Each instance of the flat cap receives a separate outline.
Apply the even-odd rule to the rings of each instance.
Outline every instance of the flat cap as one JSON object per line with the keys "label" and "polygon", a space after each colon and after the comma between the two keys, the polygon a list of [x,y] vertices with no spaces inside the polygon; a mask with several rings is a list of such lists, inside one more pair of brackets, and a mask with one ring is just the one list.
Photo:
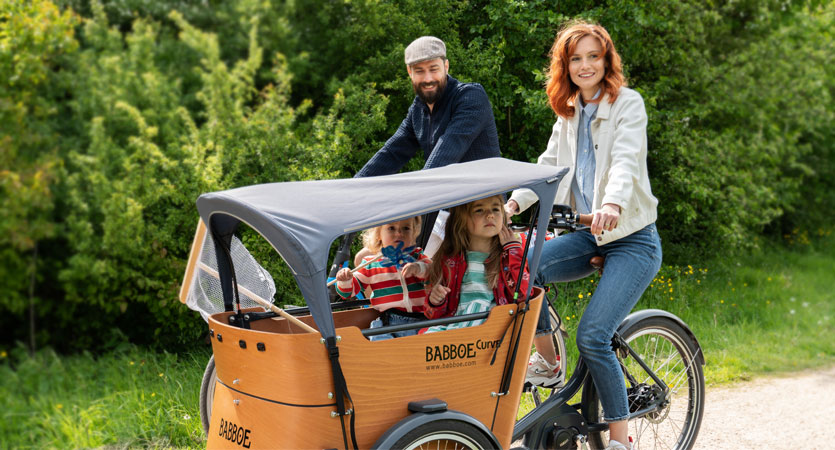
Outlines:
{"label": "flat cap", "polygon": [[413,41],[405,50],[405,61],[406,65],[411,65],[420,62],[437,58],[442,58],[446,59],[446,50],[444,42],[437,38],[432,36],[423,36]]}

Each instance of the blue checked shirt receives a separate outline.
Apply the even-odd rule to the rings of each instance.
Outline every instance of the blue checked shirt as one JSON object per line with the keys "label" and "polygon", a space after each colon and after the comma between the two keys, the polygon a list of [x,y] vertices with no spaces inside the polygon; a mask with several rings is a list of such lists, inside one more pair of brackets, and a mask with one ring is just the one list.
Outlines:
{"label": "blue checked shirt", "polygon": [[447,84],[442,95],[436,102],[431,113],[427,105],[416,96],[405,118],[395,133],[354,177],[386,175],[396,173],[415,155],[418,149],[422,149],[425,157],[424,169],[445,166],[450,164],[500,156],[500,152],[497,131],[491,104],[483,87],[476,83],[462,83],[451,76],[447,76]]}
{"label": "blue checked shirt", "polygon": [[[575,200],[575,209],[580,213],[586,214],[591,213],[591,206],[593,202],[594,190],[594,180],[596,165],[596,161],[593,149],[594,145],[591,130],[591,123],[595,118],[598,107],[597,103],[584,104],[578,94],[579,112],[579,117],[577,150],[575,170],[575,174],[572,184],[572,193]],[[599,89],[594,99],[600,95]]]}

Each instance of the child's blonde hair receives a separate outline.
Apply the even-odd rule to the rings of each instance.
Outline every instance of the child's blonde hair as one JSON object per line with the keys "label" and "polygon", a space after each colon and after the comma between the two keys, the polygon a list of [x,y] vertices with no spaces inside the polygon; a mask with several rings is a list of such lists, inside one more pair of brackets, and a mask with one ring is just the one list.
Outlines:
{"label": "child's blonde hair", "polygon": [[[363,232],[362,239],[364,247],[372,251],[373,255],[380,252],[382,247],[381,231],[385,226],[402,221],[403,220],[399,220],[394,222],[383,224],[373,228],[367,229]],[[422,221],[421,216],[416,216],[411,218],[414,225],[414,234],[416,238],[420,234]],[[402,219],[406,220],[410,219]]]}
{"label": "child's blonde hair", "polygon": [[[472,209],[475,201],[452,208],[446,223],[445,236],[438,250],[433,257],[428,280],[433,285],[443,282],[443,266],[445,260],[456,255],[463,254],[466,260],[466,253],[470,245],[470,238],[467,223],[472,213]],[[500,269],[502,246],[498,236],[492,237],[490,253],[485,263],[485,273],[490,289],[495,288]],[[502,224],[507,222],[506,211],[501,207]],[[503,204],[503,198],[500,194],[482,200],[488,200],[496,198]]]}

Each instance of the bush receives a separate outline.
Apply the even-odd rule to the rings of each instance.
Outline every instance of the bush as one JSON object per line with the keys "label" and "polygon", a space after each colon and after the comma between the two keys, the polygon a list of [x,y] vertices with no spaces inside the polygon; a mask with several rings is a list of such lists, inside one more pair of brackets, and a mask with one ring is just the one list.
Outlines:
{"label": "bush", "polygon": [[[206,326],[176,299],[197,216],[194,202],[199,193],[257,183],[352,176],[400,124],[414,96],[401,59],[405,46],[418,35],[433,34],[446,41],[453,77],[482,84],[490,96],[505,158],[533,161],[546,145],[554,119],[542,89],[550,47],[561,23],[580,16],[601,23],[610,31],[624,60],[630,85],[643,95],[649,116],[649,162],[667,263],[685,264],[707,252],[731,252],[757,244],[761,235],[782,234],[823,222],[835,204],[832,97],[835,90],[832,1],[787,3],[776,0],[708,3],[693,1],[563,1],[557,9],[550,1],[470,0],[223,2],[114,0],[102,3],[76,0],[22,2],[10,0],[0,4],[0,280],[0,325],[7,329],[0,347],[30,337],[27,311],[35,312],[37,344],[52,344],[60,349],[109,348],[124,340],[172,347],[196,341]],[[281,303],[299,303],[294,280],[272,249],[254,233],[242,231],[243,240],[275,277]],[[405,170],[419,170],[423,161],[416,157]]]}

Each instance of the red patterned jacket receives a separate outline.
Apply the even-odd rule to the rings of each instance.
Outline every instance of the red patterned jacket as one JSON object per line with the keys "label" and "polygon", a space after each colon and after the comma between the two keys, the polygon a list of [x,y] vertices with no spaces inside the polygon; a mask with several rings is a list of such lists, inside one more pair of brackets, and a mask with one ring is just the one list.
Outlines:
{"label": "red patterned jacket", "polygon": [[[426,288],[425,307],[424,313],[428,319],[434,319],[453,316],[457,310],[459,302],[461,282],[467,268],[467,263],[463,253],[443,260],[443,284],[451,290],[441,305],[432,305],[428,299],[432,286],[428,284]],[[497,280],[497,284],[493,291],[494,299],[497,305],[504,305],[512,302],[512,300],[520,269],[523,250],[521,243],[513,241],[504,245],[501,254],[500,275]],[[526,264],[519,291],[520,293],[517,303],[524,301],[530,278]]]}

